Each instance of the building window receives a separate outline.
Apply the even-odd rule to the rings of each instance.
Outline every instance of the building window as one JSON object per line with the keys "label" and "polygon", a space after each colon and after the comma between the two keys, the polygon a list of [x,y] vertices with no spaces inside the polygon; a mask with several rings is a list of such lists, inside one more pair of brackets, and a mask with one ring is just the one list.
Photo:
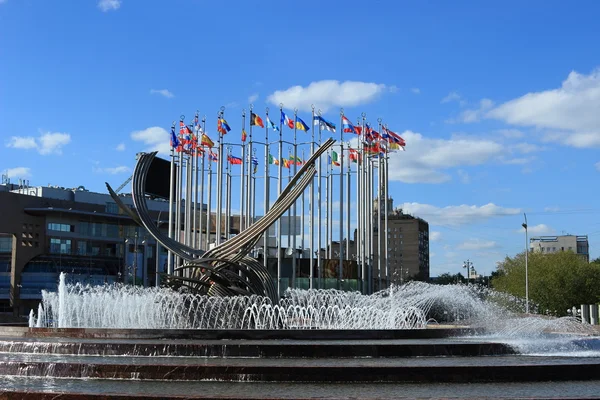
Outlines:
{"label": "building window", "polygon": [[74,226],[69,224],[57,223],[48,223],[47,228],[47,229],[51,231],[70,232],[74,232]]}
{"label": "building window", "polygon": [[60,254],[70,254],[71,252],[71,240],[67,239],[51,238],[50,241],[50,251],[51,253]]}
{"label": "building window", "polygon": [[112,202],[107,202],[106,205],[106,212],[109,213],[114,214],[118,214],[119,212],[119,208],[116,203]]}
{"label": "building window", "polygon": [[12,236],[0,236],[0,253],[11,253],[12,251]]}

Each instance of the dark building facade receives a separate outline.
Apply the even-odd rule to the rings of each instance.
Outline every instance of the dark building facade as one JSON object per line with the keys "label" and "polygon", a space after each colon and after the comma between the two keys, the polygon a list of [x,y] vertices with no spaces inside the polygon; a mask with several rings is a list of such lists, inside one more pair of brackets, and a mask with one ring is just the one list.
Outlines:
{"label": "dark building facade", "polygon": [[[18,315],[26,314],[30,308],[36,308],[41,298],[41,289],[56,291],[58,276],[61,272],[67,273],[69,280],[93,285],[119,281],[148,285],[154,285],[157,271],[162,272],[167,253],[142,228],[137,226],[130,218],[122,213],[108,195],[90,192],[81,187],[74,189],[54,187],[16,187],[10,184],[0,185],[0,207],[2,214],[0,221],[0,312],[11,312]],[[165,230],[168,216],[168,202],[149,201],[152,215],[163,223]],[[131,197],[123,196],[124,203],[131,205]]]}

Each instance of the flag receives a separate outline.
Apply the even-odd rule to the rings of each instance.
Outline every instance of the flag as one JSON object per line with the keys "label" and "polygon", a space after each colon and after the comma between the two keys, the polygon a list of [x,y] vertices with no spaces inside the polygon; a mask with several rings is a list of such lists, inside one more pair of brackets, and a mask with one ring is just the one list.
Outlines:
{"label": "flag", "polygon": [[358,151],[356,149],[350,148],[349,159],[351,162],[356,163],[360,161],[360,155]]}
{"label": "flag", "polygon": [[289,160],[292,164],[292,166],[294,162],[297,165],[301,165],[303,164],[303,160],[301,158],[292,156],[289,156]]}
{"label": "flag", "polygon": [[383,127],[383,133],[384,133],[383,137],[387,139],[388,143],[395,143],[400,146],[403,147],[405,146],[405,142],[404,139],[397,134],[390,130],[385,127]]}
{"label": "flag", "polygon": [[344,133],[351,133],[358,134],[358,133],[355,126],[351,123],[349,119],[344,116],[342,116],[342,120],[343,130]]}
{"label": "flag", "polygon": [[363,136],[365,141],[370,143],[371,141],[372,143],[373,139],[372,133],[373,131],[369,124],[368,123],[365,125],[364,134]]}
{"label": "flag", "polygon": [[242,142],[245,142],[247,137],[247,135],[245,129],[242,129],[242,133],[241,138]]}
{"label": "flag", "polygon": [[283,165],[283,167],[288,168],[289,170],[290,166],[290,161],[284,158],[282,159]]}
{"label": "flag", "polygon": [[258,158],[256,156],[252,156],[252,164],[256,166],[258,165]]}
{"label": "flag", "polygon": [[294,121],[289,118],[282,110],[281,112],[281,124],[286,125],[291,129],[294,129]]}
{"label": "flag", "polygon": [[218,121],[218,132],[222,134],[225,134],[231,130],[227,122],[224,118],[220,118]]}
{"label": "flag", "polygon": [[189,126],[186,125],[184,129],[184,147],[186,151],[187,152],[191,152],[189,151],[193,150],[194,144],[194,138],[192,130]]}
{"label": "flag", "polygon": [[250,119],[250,124],[251,126],[256,125],[262,127],[260,128],[264,128],[264,124],[263,121],[258,115],[251,112]]}
{"label": "flag", "polygon": [[331,160],[331,164],[335,166],[340,166],[340,164],[338,160],[338,153],[334,151],[332,151]]}
{"label": "flag", "polygon": [[194,129],[197,134],[200,132],[202,132],[202,129],[199,120],[198,114],[196,114],[194,120]]}
{"label": "flag", "polygon": [[311,129],[305,123],[303,120],[296,116],[296,118],[295,125],[297,130],[301,130],[306,132]]}
{"label": "flag", "polygon": [[210,150],[209,151],[209,155],[208,157],[210,161],[218,162],[218,155]]}
{"label": "flag", "polygon": [[210,148],[214,147],[214,143],[205,133],[202,134],[201,145],[206,146]]}
{"label": "flag", "polygon": [[275,123],[271,121],[268,116],[266,117],[267,125],[268,126],[270,125],[273,130],[279,132],[279,127],[274,124]]}
{"label": "flag", "polygon": [[242,160],[241,158],[230,155],[228,155],[228,158],[227,158],[230,164],[235,165],[241,165],[243,161]]}
{"label": "flag", "polygon": [[314,119],[314,126],[320,126],[321,129],[335,133],[336,131],[336,125],[331,122],[324,119],[323,117],[319,116],[315,116]]}
{"label": "flag", "polygon": [[179,148],[178,147],[180,146],[180,142],[175,132],[175,127],[173,126],[172,125],[171,132],[170,144],[173,149]]}
{"label": "flag", "polygon": [[280,164],[278,159],[274,158],[270,153],[269,156],[269,164],[279,165]]}
{"label": "flag", "polygon": [[254,167],[253,173],[256,174],[258,170],[258,164],[255,164]]}

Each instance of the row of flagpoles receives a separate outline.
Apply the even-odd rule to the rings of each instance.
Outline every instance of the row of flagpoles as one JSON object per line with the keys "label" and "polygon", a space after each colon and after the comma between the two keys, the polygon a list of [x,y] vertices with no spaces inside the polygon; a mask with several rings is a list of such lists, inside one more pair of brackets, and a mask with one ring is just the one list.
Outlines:
{"label": "row of flagpoles", "polygon": [[[380,288],[389,286],[390,274],[388,266],[388,177],[389,152],[404,150],[405,141],[378,119],[376,128],[368,124],[364,112],[355,125],[340,111],[340,129],[312,107],[312,129],[294,112],[293,119],[288,116],[280,105],[279,125],[272,121],[267,107],[264,120],[250,106],[249,115],[242,111],[241,120],[241,143],[225,142],[226,138],[231,137],[231,128],[224,115],[225,108],[221,107],[217,117],[217,138],[216,145],[207,132],[205,116],[201,121],[197,112],[192,122],[187,125],[181,115],[178,134],[174,122],[171,128],[171,190],[169,220],[169,236],[190,246],[207,249],[211,246],[211,231],[215,232],[215,246],[230,237],[232,216],[232,179],[239,176],[239,231],[247,228],[256,219],[256,178],[263,181],[263,216],[269,209],[271,198],[270,165],[277,166],[277,195],[281,194],[285,178],[283,168],[288,168],[288,181],[308,155],[303,151],[300,158],[298,147],[309,147],[311,155],[321,143],[323,131],[340,135],[334,150],[328,151],[326,164],[321,159],[317,163],[317,177],[300,199],[300,230],[302,255],[305,249],[305,197],[308,197],[308,247],[310,251],[309,288],[321,287],[323,257],[328,260],[333,259],[333,222],[338,218],[339,250],[335,256],[339,258],[338,283],[343,279],[344,259],[357,261],[360,289],[365,293],[373,292],[375,280]],[[287,247],[292,249],[292,273],[290,287],[296,287],[297,243],[297,203],[288,212]],[[285,289],[282,285],[282,219],[276,223],[277,265],[277,284],[280,295]],[[264,266],[269,260],[269,235],[267,231],[262,242]],[[259,171],[260,163],[255,145],[264,148],[264,168],[261,177]],[[334,213],[334,177],[338,179],[339,209]],[[355,207],[355,241],[352,250],[350,246],[352,211]],[[298,143],[297,131],[311,133],[310,141]],[[174,267],[181,261],[170,255],[168,259],[168,272],[173,273]],[[264,143],[253,136],[257,127],[264,129]],[[293,142],[284,139],[284,130],[293,130]],[[278,140],[270,142],[269,135],[270,130],[278,136]],[[288,157],[284,157],[283,143],[289,145]],[[233,167],[240,165],[240,175],[234,175]],[[234,155],[233,147],[240,147],[240,156]],[[215,227],[212,226],[213,203],[214,196]],[[378,243],[374,243],[375,231],[380,233]],[[278,153],[274,158],[271,150],[275,146]],[[206,212],[197,209],[206,203]],[[322,192],[323,180],[325,184],[325,200]],[[344,142],[344,134],[353,136]],[[353,181],[356,195],[352,200]],[[315,284],[314,263],[318,276]],[[378,207],[374,208],[374,199],[378,199]],[[216,187],[213,187],[213,174],[216,178]]]}

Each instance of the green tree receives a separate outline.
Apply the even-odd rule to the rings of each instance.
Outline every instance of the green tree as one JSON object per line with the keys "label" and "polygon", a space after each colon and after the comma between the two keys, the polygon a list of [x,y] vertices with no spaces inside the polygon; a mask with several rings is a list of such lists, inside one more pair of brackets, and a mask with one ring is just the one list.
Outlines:
{"label": "green tree", "polygon": [[[569,308],[583,304],[597,303],[600,299],[600,263],[589,263],[571,251],[546,254],[536,252],[528,254],[528,273],[530,305],[534,304],[538,306],[537,312],[543,314],[547,312],[559,316],[564,316]],[[503,272],[493,277],[491,283],[494,289],[511,294],[518,297],[525,298],[525,254],[521,253],[513,257],[506,257],[504,261],[500,263],[498,270]]]}
{"label": "green tree", "polygon": [[455,284],[458,282],[462,282],[464,283],[466,281],[464,277],[460,273],[458,274],[452,275],[448,273],[444,273],[434,279],[432,283],[442,285]]}

